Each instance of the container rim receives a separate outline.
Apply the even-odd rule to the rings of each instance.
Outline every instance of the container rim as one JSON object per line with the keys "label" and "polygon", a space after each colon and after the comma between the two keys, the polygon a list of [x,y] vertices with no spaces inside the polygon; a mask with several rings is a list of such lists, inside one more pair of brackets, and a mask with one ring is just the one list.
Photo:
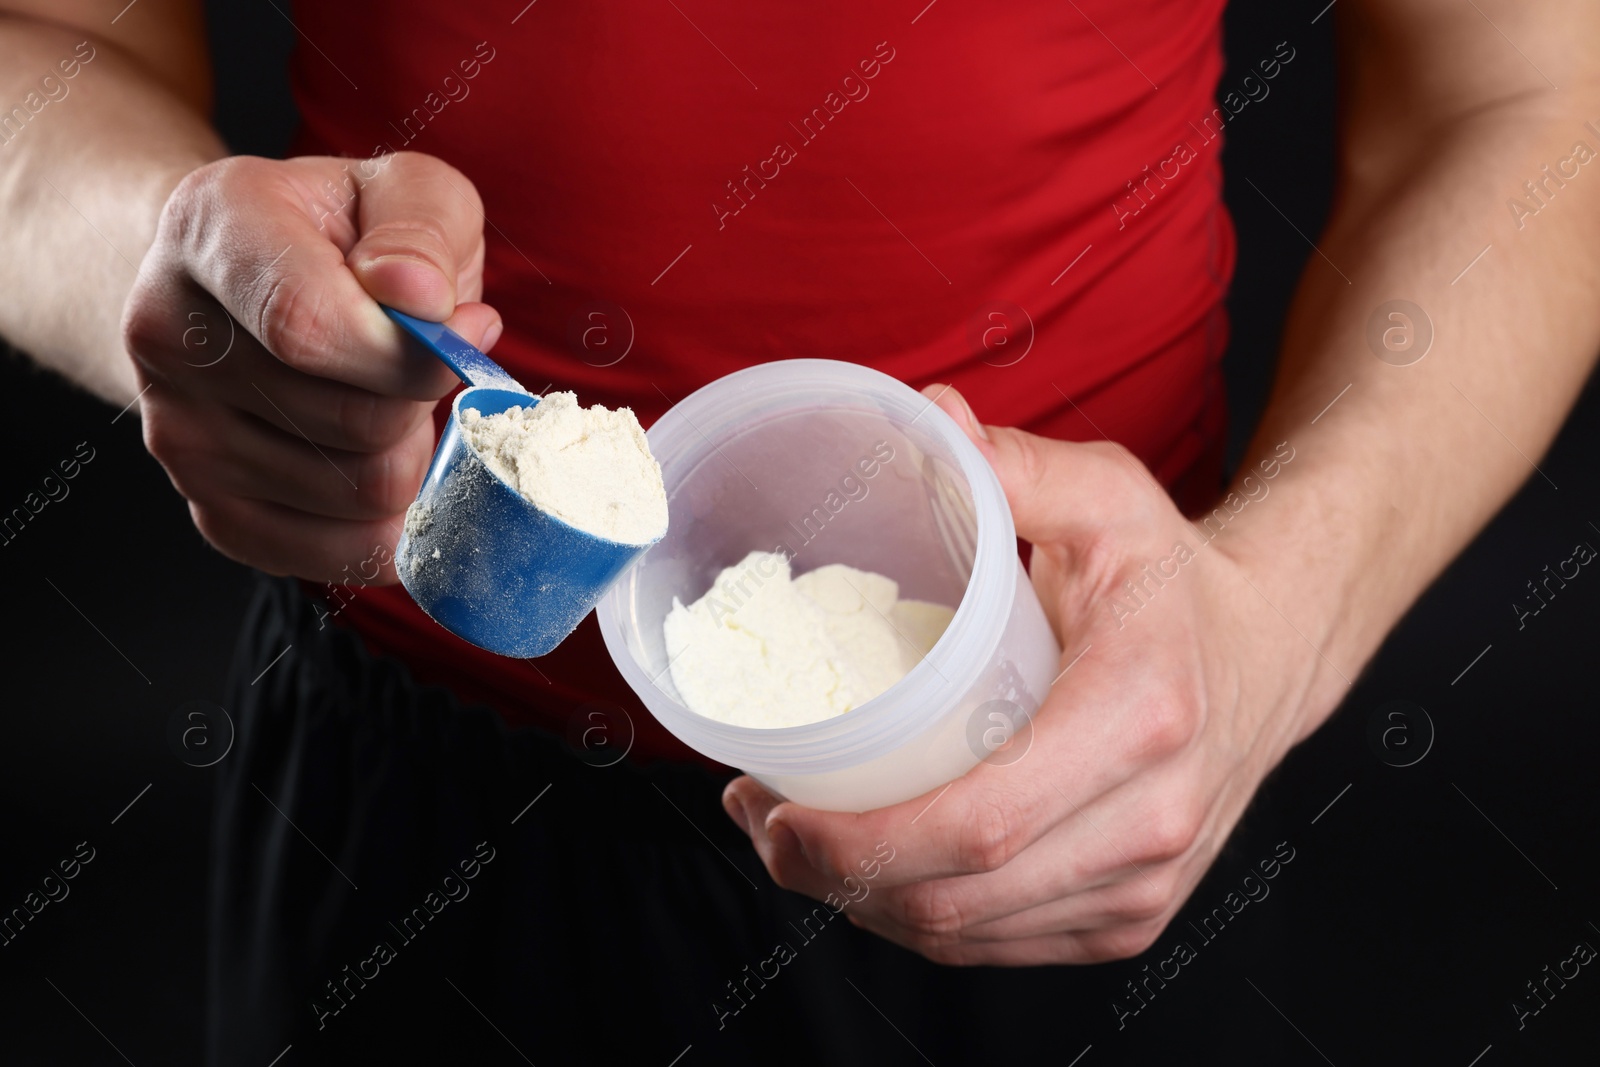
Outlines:
{"label": "container rim", "polygon": [[629,645],[624,618],[634,613],[630,588],[639,557],[599,602],[596,616],[609,653],[631,688],[671,733],[703,754],[749,772],[773,774],[825,773],[867,762],[893,750],[938,722],[967,691],[955,680],[974,677],[995,653],[1016,595],[1014,522],[996,474],[962,429],[932,400],[889,375],[860,364],[823,358],[765,362],[727,375],[691,393],[656,421],[646,433],[654,453],[702,457],[726,442],[702,435],[697,414],[712,407],[724,419],[732,408],[764,408],[792,397],[795,412],[816,408],[816,392],[838,393],[838,410],[880,413],[930,433],[954,455],[972,504],[976,533],[970,577],[950,624],[928,654],[894,686],[850,712],[804,725],[770,728],[740,726],[700,716],[659,687]]}

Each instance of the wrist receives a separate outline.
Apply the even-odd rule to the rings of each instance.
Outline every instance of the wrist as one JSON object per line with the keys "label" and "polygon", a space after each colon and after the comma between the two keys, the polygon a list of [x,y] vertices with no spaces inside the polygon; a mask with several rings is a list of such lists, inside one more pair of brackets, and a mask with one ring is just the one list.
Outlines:
{"label": "wrist", "polygon": [[1270,695],[1263,694],[1292,724],[1291,744],[1314,732],[1338,706],[1394,621],[1367,592],[1372,545],[1382,539],[1362,525],[1353,509],[1341,502],[1351,499],[1319,476],[1307,453],[1289,450],[1274,478],[1268,478],[1259,466],[1243,470],[1217,506],[1231,519],[1220,533],[1215,509],[1196,520],[1213,547],[1229,562],[1242,589],[1236,603],[1251,603],[1271,639],[1262,638],[1273,653],[1256,658],[1257,669],[1271,674]]}

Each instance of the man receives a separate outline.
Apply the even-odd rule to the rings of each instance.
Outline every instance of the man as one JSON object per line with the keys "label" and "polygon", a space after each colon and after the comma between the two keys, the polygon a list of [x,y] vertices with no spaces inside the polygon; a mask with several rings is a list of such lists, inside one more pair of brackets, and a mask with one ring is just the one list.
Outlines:
{"label": "man", "polygon": [[[1220,132],[1251,86],[1219,90],[1218,2],[779,12],[644,5],[624,11],[300,5],[294,73],[305,155],[284,162],[230,158],[205,121],[208,68],[195,4],[147,0],[122,14],[60,1],[5,4],[6,177],[3,335],[118,406],[138,398],[146,439],[214,546],[261,571],[339,585],[319,607],[276,585],[248,631],[248,656],[336,630],[250,703],[239,756],[323,825],[308,832],[363,872],[411,869],[378,843],[406,796],[459,797],[466,777],[525,783],[557,759],[539,739],[591,702],[633,704],[601,661],[590,629],[541,664],[498,663],[431,630],[392,583],[392,541],[431,451],[448,374],[405,346],[377,305],[449,322],[537,388],[553,379],[591,402],[630,403],[647,423],[694,387],[755,360],[807,354],[859,359],[918,386],[965,428],[1002,479],[1064,658],[1026,760],[979,766],[941,793],[859,816],[804,810],[737,778],[722,801],[777,883],[821,900],[890,845],[848,919],[937,963],[1024,965],[1126,959],[1152,945],[1213,860],[1265,773],[1327,717],[1393,623],[1530,472],[1589,372],[1600,336],[1594,293],[1600,192],[1582,173],[1600,145],[1592,5],[1346,1],[1340,199],[1295,298],[1272,399],[1232,490],[1219,496],[1221,301],[1233,258],[1219,180]],[[251,967],[248,993],[220,965],[219,1049],[245,1029],[334,1031],[382,992],[367,956],[265,943],[365,916],[331,872],[306,896],[311,860],[275,845],[239,767],[219,832],[223,962]],[[616,883],[642,853],[600,859],[588,833],[541,823],[536,837],[500,849],[553,913],[582,906],[527,865],[597,865],[610,911],[635,929],[640,953],[672,955],[673,936]],[[770,962],[704,939],[748,920],[758,943],[776,916],[734,904],[688,923],[686,1003],[716,998],[706,1026],[727,1031],[760,999],[741,968]],[[459,746],[495,769],[408,776],[361,754]],[[739,865],[707,853],[691,872],[652,854],[651,887],[697,879],[717,899],[742,890]],[[597,966],[544,993],[539,1017],[585,1017],[617,971]],[[524,937],[557,969],[583,947],[543,928]],[[637,757],[684,758],[639,714]],[[452,832],[429,839],[444,868],[478,854]],[[707,787],[680,767],[663,793],[688,805]],[[1253,68],[1258,88],[1294,61],[1288,41]],[[497,742],[470,709],[486,705],[519,731]],[[622,775],[599,784],[549,771],[571,790],[632,791]],[[702,846],[667,810],[671,854]],[[630,1007],[677,1026],[664,1000]],[[527,976],[512,968],[491,984],[501,996]],[[291,917],[274,892],[304,896]],[[448,686],[465,708],[412,678]]]}

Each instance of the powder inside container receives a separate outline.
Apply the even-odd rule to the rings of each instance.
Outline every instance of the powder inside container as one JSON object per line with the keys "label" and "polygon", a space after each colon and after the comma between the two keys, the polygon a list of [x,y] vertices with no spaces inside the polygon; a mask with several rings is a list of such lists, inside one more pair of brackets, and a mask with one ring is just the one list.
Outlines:
{"label": "powder inside container", "polygon": [[581,407],[572,392],[555,392],[528,407],[514,406],[488,417],[472,407],[461,410],[461,426],[466,439],[491,470],[541,510],[582,531],[623,544],[643,544],[661,537],[668,525],[668,507],[660,468],[650,451],[642,428],[630,408]]}
{"label": "powder inside container", "polygon": [[953,618],[953,609],[932,603],[898,599],[898,584],[889,578],[836,563],[791,579],[790,563],[782,554],[756,551],[720,573],[709,591],[686,608],[676,597],[663,627],[672,680],[690,711],[736,725],[768,728],[801,725],[846,713],[885,691],[906,675],[931,649]]}

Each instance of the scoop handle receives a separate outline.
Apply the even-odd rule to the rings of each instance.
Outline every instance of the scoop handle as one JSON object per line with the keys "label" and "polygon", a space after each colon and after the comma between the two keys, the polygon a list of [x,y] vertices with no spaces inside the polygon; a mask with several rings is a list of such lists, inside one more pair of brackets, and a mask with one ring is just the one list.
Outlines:
{"label": "scoop handle", "polygon": [[469,386],[498,388],[524,393],[530,392],[512,376],[483,352],[442,323],[421,320],[383,305],[384,312],[407,333],[427,348]]}

